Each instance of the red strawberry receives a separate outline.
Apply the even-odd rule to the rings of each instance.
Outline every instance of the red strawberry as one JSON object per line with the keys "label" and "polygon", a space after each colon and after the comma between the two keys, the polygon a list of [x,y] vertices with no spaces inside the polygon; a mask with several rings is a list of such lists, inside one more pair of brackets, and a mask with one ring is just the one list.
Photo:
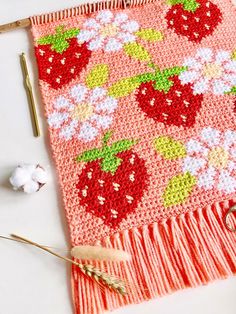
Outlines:
{"label": "red strawberry", "polygon": [[86,163],[79,177],[79,181],[77,185],[81,205],[85,206],[86,211],[91,213],[103,220],[105,224],[114,228],[130,213],[134,212],[143,195],[148,183],[148,176],[144,160],[139,157],[131,148],[136,142],[125,139],[114,143],[110,146],[106,146],[111,133],[106,133],[103,147],[99,149],[96,148],[85,152],[76,159],[79,161],[84,161]]}
{"label": "red strawberry", "polygon": [[[197,113],[201,107],[201,103],[203,99],[203,95],[193,95],[191,84],[182,85],[177,75],[168,78],[167,82],[163,82],[166,78],[162,76],[162,80],[160,82],[152,81],[142,83],[139,87],[136,95],[136,99],[140,108],[144,111],[149,118],[152,118],[156,121],[161,122],[167,125],[174,125],[179,126],[190,127],[194,125]],[[166,83],[169,82],[170,86],[164,86],[168,84]],[[161,85],[163,85],[162,89],[160,91]]]}
{"label": "red strawberry", "polygon": [[78,44],[76,36],[80,31],[77,29],[72,29],[65,31],[63,26],[61,26],[56,29],[56,34],[52,35],[45,36],[41,38],[37,41],[39,45],[35,47],[35,51],[37,59],[39,71],[39,79],[40,79],[48,83],[52,88],[57,89],[61,88],[64,85],[69,83],[73,79],[78,76],[82,69],[86,66],[91,55],[91,51],[87,50],[86,44]]}
{"label": "red strawberry", "polygon": [[166,18],[168,22],[168,27],[174,30],[177,34],[187,36],[189,40],[196,42],[200,42],[205,36],[211,35],[217,26],[222,20],[222,14],[219,8],[215,4],[210,1],[206,0],[169,0],[169,3],[173,5],[166,14]]}

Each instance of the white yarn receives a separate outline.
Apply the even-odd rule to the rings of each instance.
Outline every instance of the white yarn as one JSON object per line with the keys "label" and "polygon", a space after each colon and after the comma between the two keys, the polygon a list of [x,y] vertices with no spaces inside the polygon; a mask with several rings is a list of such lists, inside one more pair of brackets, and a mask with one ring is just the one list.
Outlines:
{"label": "white yarn", "polygon": [[29,194],[36,192],[47,182],[48,178],[48,176],[46,172],[40,165],[28,164],[19,164],[13,172],[9,180],[14,190],[18,190],[20,189]]}

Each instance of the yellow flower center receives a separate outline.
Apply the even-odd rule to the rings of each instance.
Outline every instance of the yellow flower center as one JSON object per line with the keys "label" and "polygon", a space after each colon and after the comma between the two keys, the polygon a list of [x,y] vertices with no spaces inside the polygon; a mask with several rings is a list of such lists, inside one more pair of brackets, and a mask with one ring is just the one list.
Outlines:
{"label": "yellow flower center", "polygon": [[229,159],[229,155],[227,151],[220,147],[215,147],[217,148],[214,148],[209,152],[208,157],[209,164],[213,166],[218,169],[221,169],[226,168]]}
{"label": "yellow flower center", "polygon": [[101,28],[100,32],[101,36],[106,37],[115,36],[118,32],[118,27],[116,25],[112,24],[109,24],[105,25],[105,26]]}
{"label": "yellow flower center", "polygon": [[202,72],[204,77],[208,78],[209,79],[216,79],[221,77],[223,70],[221,66],[215,63],[207,63],[203,68]]}
{"label": "yellow flower center", "polygon": [[72,110],[71,115],[71,116],[74,120],[78,120],[82,122],[85,121],[93,115],[94,110],[92,105],[87,103],[81,103],[83,104],[79,104]]}

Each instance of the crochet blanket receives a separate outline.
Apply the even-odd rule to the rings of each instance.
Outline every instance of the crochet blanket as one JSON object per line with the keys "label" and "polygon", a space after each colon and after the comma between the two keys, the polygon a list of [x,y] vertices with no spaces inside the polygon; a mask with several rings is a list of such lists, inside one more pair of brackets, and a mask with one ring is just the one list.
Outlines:
{"label": "crochet blanket", "polygon": [[125,263],[97,262],[96,265],[128,281],[129,287],[127,296],[120,296],[106,289],[102,290],[97,283],[84,277],[76,267],[72,267],[72,284],[75,314],[97,314],[133,303],[137,303],[181,289],[207,283],[236,273],[235,233],[226,229],[223,219],[229,208],[236,202],[236,9],[229,0],[177,0],[161,1],[139,0],[125,1],[113,1],[83,5],[75,8],[31,18],[35,49],[39,73],[39,81],[47,119],[52,150],[55,161],[71,237],[72,246],[83,244],[98,245],[126,250],[132,257],[132,261]]}

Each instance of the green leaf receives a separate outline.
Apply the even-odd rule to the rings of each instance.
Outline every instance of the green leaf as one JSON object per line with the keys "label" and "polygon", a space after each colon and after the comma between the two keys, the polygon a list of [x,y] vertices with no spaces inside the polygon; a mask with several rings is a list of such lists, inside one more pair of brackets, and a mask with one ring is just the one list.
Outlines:
{"label": "green leaf", "polygon": [[103,155],[100,149],[95,148],[90,150],[89,150],[82,153],[81,155],[77,156],[76,160],[79,161],[89,162],[92,161],[99,159],[103,157]]}
{"label": "green leaf", "polygon": [[121,152],[128,150],[134,145],[137,144],[137,140],[131,140],[123,139],[123,140],[113,143],[110,148],[110,152],[114,155]]}
{"label": "green leaf", "polygon": [[188,172],[187,173],[181,174],[173,177],[169,182],[163,195],[164,205],[166,207],[173,205],[181,204],[185,201],[192,191],[193,187],[195,186],[197,181],[195,177],[193,176]]}
{"label": "green leaf", "polygon": [[195,12],[200,5],[196,0],[168,0],[168,4],[173,5],[179,4],[183,4],[184,11],[185,10],[191,12]]}
{"label": "green leaf", "polygon": [[108,65],[104,64],[101,64],[94,66],[87,76],[86,79],[86,85],[90,88],[92,89],[93,88],[102,86],[107,82],[109,74],[109,69]]}
{"label": "green leaf", "polygon": [[173,85],[173,81],[169,80],[170,77],[179,75],[181,73],[186,70],[186,67],[180,67],[176,66],[171,68],[166,69],[161,72],[157,72],[155,76],[155,81],[154,88],[157,90],[163,91],[166,93],[168,92]]}
{"label": "green leaf", "polygon": [[51,44],[51,49],[56,51],[58,53],[63,53],[69,46],[68,39],[76,37],[79,33],[80,30],[76,28],[74,28],[64,31],[65,26],[61,25],[56,28],[56,33],[42,37],[37,40],[37,43],[42,45]]}
{"label": "green leaf", "polygon": [[114,174],[122,162],[122,159],[116,156],[116,154],[117,154],[130,149],[133,145],[137,143],[137,141],[135,140],[129,140],[125,139],[114,143],[110,146],[107,146],[107,142],[112,134],[111,132],[107,132],[104,137],[103,140],[103,147],[99,149],[96,148],[86,151],[77,157],[76,160],[77,161],[89,162],[101,159],[101,169],[106,172],[110,172]]}
{"label": "green leaf", "polygon": [[37,40],[37,43],[41,45],[51,44],[53,41],[54,35],[49,35],[42,37]]}
{"label": "green leaf", "polygon": [[231,60],[236,60],[236,49],[235,49],[232,54],[231,58],[233,59]]}
{"label": "green leaf", "polygon": [[172,160],[178,158],[185,157],[186,155],[186,151],[185,147],[181,142],[177,141],[170,137],[166,136],[161,136],[154,140],[154,144],[155,148],[165,159],[169,159]]}
{"label": "green leaf", "polygon": [[231,90],[228,92],[225,93],[227,94],[236,94],[236,86],[233,86]]}
{"label": "green leaf", "polygon": [[125,78],[121,80],[112,85],[108,90],[109,97],[110,96],[115,97],[115,98],[122,97],[126,96],[132,93],[140,84],[135,78]]}
{"label": "green leaf", "polygon": [[124,49],[127,55],[128,55],[131,57],[141,61],[150,61],[151,59],[151,57],[146,49],[140,44],[136,42],[131,42],[133,43],[128,43],[124,45]]}
{"label": "green leaf", "polygon": [[139,75],[134,78],[134,80],[140,83],[145,83],[147,82],[154,81],[156,77],[156,74],[154,73],[145,73],[140,75]]}
{"label": "green leaf", "polygon": [[151,28],[147,29],[142,29],[136,32],[136,35],[140,38],[144,40],[151,41],[151,42],[163,40],[164,36],[163,36],[162,32],[156,30]]}
{"label": "green leaf", "polygon": [[122,159],[117,157],[113,155],[114,156],[107,157],[103,159],[101,166],[102,170],[106,172],[112,172],[110,173],[114,174],[122,162]]}
{"label": "green leaf", "polygon": [[162,72],[164,76],[168,78],[172,76],[178,75],[187,70],[187,67],[182,66],[184,67],[174,66],[176,67],[168,68],[166,69]]}

